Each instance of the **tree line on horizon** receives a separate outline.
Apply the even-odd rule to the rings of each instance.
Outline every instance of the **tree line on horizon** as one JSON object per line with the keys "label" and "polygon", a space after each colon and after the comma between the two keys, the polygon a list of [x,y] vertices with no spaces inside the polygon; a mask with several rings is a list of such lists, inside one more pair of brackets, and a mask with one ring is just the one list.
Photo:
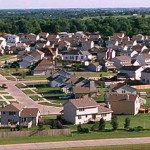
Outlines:
{"label": "tree line on horizon", "polygon": [[38,19],[27,17],[28,18],[20,17],[15,17],[11,18],[0,18],[0,31],[2,34],[5,33],[15,34],[24,33],[33,33],[37,34],[41,32],[47,32],[51,34],[56,34],[59,32],[73,32],[80,31],[89,32],[91,33],[99,31],[101,36],[105,37],[113,35],[113,33],[117,33],[122,32],[129,36],[135,35],[137,34],[150,35],[150,27],[149,29],[150,23],[150,18],[148,17],[141,17],[119,18],[113,17],[99,18],[87,19],[83,20],[81,19],[67,19],[61,18],[63,19]]}

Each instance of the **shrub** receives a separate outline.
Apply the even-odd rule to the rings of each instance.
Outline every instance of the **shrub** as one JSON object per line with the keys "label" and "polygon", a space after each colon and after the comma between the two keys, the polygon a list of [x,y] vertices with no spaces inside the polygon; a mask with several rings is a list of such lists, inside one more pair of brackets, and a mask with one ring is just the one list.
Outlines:
{"label": "shrub", "polygon": [[99,125],[100,124],[96,123],[91,127],[91,131],[94,131],[98,130],[99,126]]}
{"label": "shrub", "polygon": [[38,129],[41,129],[39,130],[43,129],[44,122],[43,124],[43,122],[39,122],[38,125]]}
{"label": "shrub", "polygon": [[130,119],[127,117],[125,120],[124,128],[127,129],[129,129],[130,123]]}
{"label": "shrub", "polygon": [[17,131],[21,131],[22,130],[22,126],[21,125],[17,125],[16,127]]}
{"label": "shrub", "polygon": [[113,128],[113,130],[117,130],[118,128],[118,121],[117,116],[113,116],[112,119],[111,124]]}
{"label": "shrub", "polygon": [[99,124],[99,130],[101,131],[105,129],[105,120],[102,118],[101,117]]}
{"label": "shrub", "polygon": [[82,127],[81,127],[80,123],[77,127],[77,132],[81,132]]}

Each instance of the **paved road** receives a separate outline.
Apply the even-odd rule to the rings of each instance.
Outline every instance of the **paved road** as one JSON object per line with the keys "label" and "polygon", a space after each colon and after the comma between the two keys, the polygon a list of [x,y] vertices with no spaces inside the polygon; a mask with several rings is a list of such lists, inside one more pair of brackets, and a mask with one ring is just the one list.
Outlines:
{"label": "paved road", "polygon": [[[6,79],[4,76],[0,75],[0,83],[6,83],[8,87],[8,91],[12,97],[14,97],[19,103],[23,105],[31,108],[34,107],[38,107],[42,115],[47,114],[59,114],[62,109],[62,107],[47,106],[38,104],[35,102],[27,95],[14,85],[18,84],[17,83],[16,81],[11,81]],[[23,83],[23,81],[22,81],[18,83]],[[33,82],[35,82],[34,80]]]}
{"label": "paved road", "polygon": [[43,149],[60,148],[78,147],[86,147],[99,146],[116,145],[122,145],[137,144],[141,144],[150,143],[150,137],[145,137],[147,138],[128,138],[112,139],[108,139],[90,140],[73,141],[69,141],[53,142],[36,143],[18,144],[4,145],[0,145],[0,150],[24,150]]}

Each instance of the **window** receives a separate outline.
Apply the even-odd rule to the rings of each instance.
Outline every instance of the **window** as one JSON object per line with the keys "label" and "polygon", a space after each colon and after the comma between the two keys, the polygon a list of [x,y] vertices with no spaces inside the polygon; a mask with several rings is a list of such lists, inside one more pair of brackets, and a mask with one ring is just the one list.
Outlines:
{"label": "window", "polygon": [[9,115],[16,115],[16,112],[9,112]]}
{"label": "window", "polygon": [[78,115],[78,119],[81,119],[83,117],[79,116]]}
{"label": "window", "polygon": [[86,119],[88,116],[89,115],[86,115]]}
{"label": "window", "polygon": [[84,108],[80,108],[79,111],[84,111],[85,109]]}
{"label": "window", "polygon": [[100,116],[105,117],[106,117],[107,114],[103,114]]}
{"label": "window", "polygon": [[5,112],[2,113],[5,114]]}
{"label": "window", "polygon": [[83,56],[81,56],[81,59],[83,59]]}

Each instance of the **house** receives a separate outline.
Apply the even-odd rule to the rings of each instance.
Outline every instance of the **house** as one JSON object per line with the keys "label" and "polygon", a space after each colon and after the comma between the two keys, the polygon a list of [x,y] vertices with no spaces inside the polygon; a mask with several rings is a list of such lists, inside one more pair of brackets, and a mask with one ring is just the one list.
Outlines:
{"label": "house", "polygon": [[128,47],[128,48],[132,48],[133,46],[137,45],[137,41],[125,41],[122,43]]}
{"label": "house", "polygon": [[100,62],[93,62],[95,63],[91,63],[88,67],[88,70],[94,72],[100,72],[102,68],[102,66],[98,63]]}
{"label": "house", "polygon": [[126,66],[131,66],[132,65],[131,62],[131,58],[130,58],[126,56],[118,56],[114,58],[110,61],[114,62],[114,66],[119,70],[121,67]]}
{"label": "house", "polygon": [[106,48],[113,48],[114,46],[118,46],[119,42],[118,44],[118,41],[106,41]]}
{"label": "house", "polygon": [[94,42],[92,41],[82,41],[82,45],[81,49],[84,50],[90,50],[88,49],[94,48]]}
{"label": "house", "polygon": [[0,46],[2,49],[6,49],[5,48],[7,44],[6,39],[1,37],[0,38]]}
{"label": "house", "polygon": [[35,66],[31,69],[33,71],[31,71],[33,75],[49,75],[55,70],[53,70],[55,67],[52,61],[45,59],[42,60]]}
{"label": "house", "polygon": [[139,44],[134,46],[130,49],[137,51],[138,53],[142,53],[145,49],[149,49],[144,45],[141,45]]}
{"label": "house", "polygon": [[4,107],[0,110],[1,112],[1,124],[4,125],[11,125],[9,124],[13,125],[20,124],[24,126],[25,125],[30,126],[28,125],[29,123],[31,128],[32,124],[33,126],[37,126],[38,125],[38,121],[40,114],[39,109],[37,108],[27,108],[19,104],[13,103],[11,104],[10,104]]}
{"label": "house", "polygon": [[113,112],[113,114],[121,114],[134,115],[138,114],[140,107],[140,106],[142,102],[141,98],[133,94],[119,94],[115,92],[107,92],[105,95],[105,102],[106,104],[110,104],[111,108]]}
{"label": "house", "polygon": [[88,65],[90,63],[88,62],[92,60],[92,55],[87,51],[83,51],[76,49],[71,49],[68,51],[64,51],[62,54],[62,60],[69,61],[74,61],[85,62],[86,64],[84,65]]}
{"label": "house", "polygon": [[25,43],[29,42],[34,43],[39,40],[40,37],[38,37],[40,36],[32,33],[28,33],[30,34],[25,34],[21,35],[21,41]]}
{"label": "house", "polygon": [[126,73],[130,79],[131,78],[132,78],[136,80],[140,80],[141,78],[141,73],[144,69],[144,67],[138,66],[125,66],[120,69],[120,73]]}
{"label": "house", "polygon": [[134,59],[132,59],[131,62],[132,65],[135,66],[141,66],[141,64],[138,60]]}
{"label": "house", "polygon": [[103,103],[98,104],[94,99],[90,98],[86,98],[82,99],[74,99],[70,100],[66,103],[64,105],[64,118],[65,120],[74,124],[83,124],[87,123],[91,121],[98,121],[102,118],[106,121],[110,121],[112,116],[112,112],[113,112],[110,108],[110,106]]}
{"label": "house", "polygon": [[123,49],[120,53],[120,56],[124,56],[132,58],[138,54],[138,52],[134,50],[130,50],[130,49],[126,51],[124,50],[123,52]]}
{"label": "house", "polygon": [[50,34],[45,32],[41,32],[38,34],[40,38],[42,38],[46,39],[49,35]]}
{"label": "house", "polygon": [[43,59],[45,55],[42,51],[38,50],[35,50],[30,53],[30,55],[35,58],[33,59],[36,61],[42,60]]}
{"label": "house", "polygon": [[100,44],[101,42],[101,36],[98,34],[92,34],[90,35],[89,36],[89,40],[94,42],[94,44]]}
{"label": "house", "polygon": [[19,62],[20,66],[20,68],[26,68],[32,65],[33,65],[34,61],[34,57],[29,55],[30,56],[25,56],[21,62]]}
{"label": "house", "polygon": [[144,69],[141,73],[141,80],[143,84],[150,84],[150,68],[148,68]]}
{"label": "house", "polygon": [[85,38],[87,36],[82,32],[84,31],[79,31],[75,33],[75,37],[81,38]]}
{"label": "house", "polygon": [[14,35],[10,35],[8,36],[7,37],[7,43],[18,43],[20,41],[19,36]]}
{"label": "house", "polygon": [[70,74],[62,70],[59,71],[53,74],[48,78],[47,77],[48,83],[48,85],[51,87],[59,87],[63,85],[64,84],[64,80],[69,79],[70,78]]}
{"label": "house", "polygon": [[103,67],[104,71],[109,72],[116,72],[116,67],[114,66],[114,62],[110,61],[106,61]]}
{"label": "house", "polygon": [[132,40],[134,41],[137,40],[135,41],[140,42],[144,41],[145,38],[144,35],[140,34],[136,35],[134,35],[132,36]]}
{"label": "house", "polygon": [[45,54],[45,58],[53,60],[58,56],[58,49],[56,48],[47,47],[40,50]]}
{"label": "house", "polygon": [[73,38],[71,37],[75,34],[73,33],[61,32],[60,31],[59,36],[62,38]]}
{"label": "house", "polygon": [[136,95],[137,94],[137,90],[136,89],[129,86],[128,86],[126,82],[123,83],[113,84],[110,85],[110,88],[111,92],[117,92],[119,94],[132,94]]}
{"label": "house", "polygon": [[140,54],[142,55],[138,55],[137,57],[134,58],[139,61],[142,66],[146,66],[150,65],[150,54]]}

